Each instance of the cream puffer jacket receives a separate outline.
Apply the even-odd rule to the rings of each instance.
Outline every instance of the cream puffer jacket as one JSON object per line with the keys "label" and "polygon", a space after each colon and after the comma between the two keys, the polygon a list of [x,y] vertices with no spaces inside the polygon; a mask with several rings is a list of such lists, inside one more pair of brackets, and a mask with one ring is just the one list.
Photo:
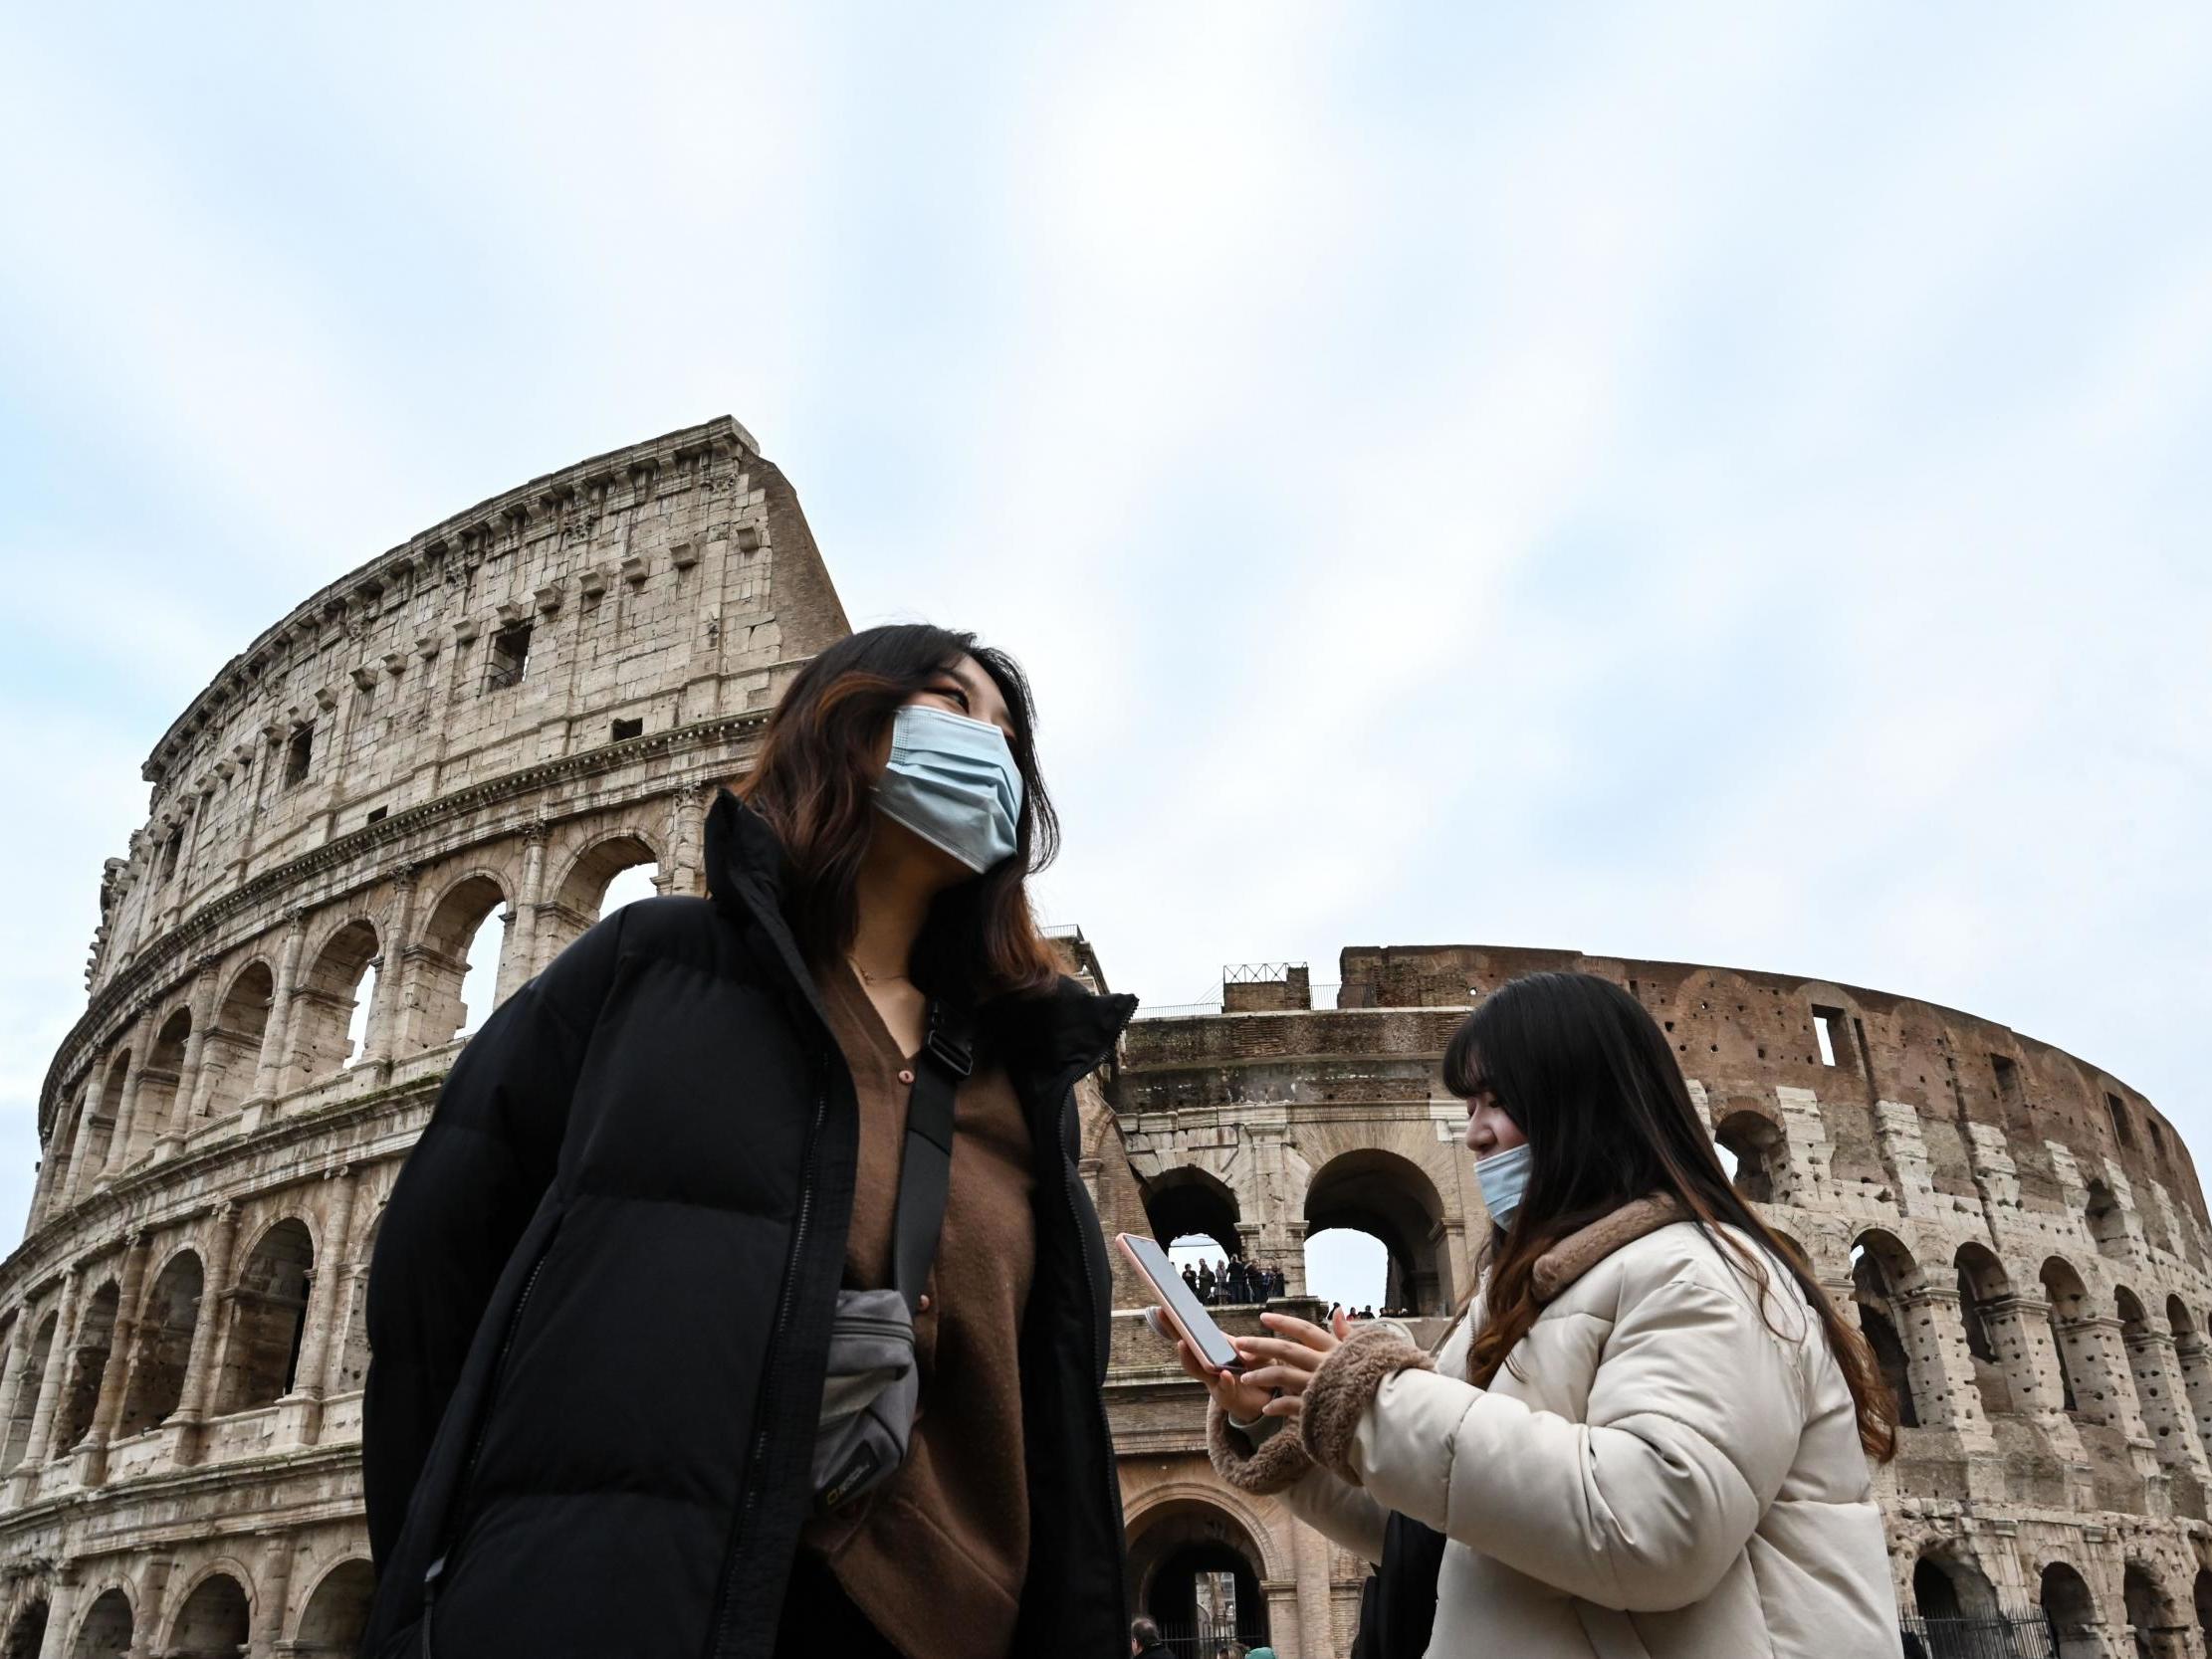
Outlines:
{"label": "cream puffer jacket", "polygon": [[1432,1360],[1389,1325],[1362,1331],[1328,1356],[1309,1385],[1297,1432],[1277,1432],[1256,1447],[1213,1409],[1209,1445],[1222,1477],[1247,1491],[1285,1491],[1297,1516],[1368,1560],[1380,1560],[1386,1512],[1399,1511],[1445,1535],[1430,1659],[1893,1659],[1900,1650],[1896,1602],[1852,1398],[1818,1321],[1778,1264],[1766,1316],[1716,1243],[1664,1200],[1645,1199],[1563,1241],[1534,1270],[1542,1313],[1487,1389],[1464,1382],[1468,1346],[1483,1316],[1479,1297]]}

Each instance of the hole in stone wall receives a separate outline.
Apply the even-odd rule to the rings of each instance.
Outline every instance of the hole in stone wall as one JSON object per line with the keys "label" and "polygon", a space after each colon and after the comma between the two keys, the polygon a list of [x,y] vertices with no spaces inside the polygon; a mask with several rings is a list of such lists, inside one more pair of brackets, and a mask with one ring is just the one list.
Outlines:
{"label": "hole in stone wall", "polygon": [[378,806],[367,813],[364,822],[371,825],[380,822],[387,816],[388,808],[384,806]]}
{"label": "hole in stone wall", "polygon": [[313,753],[313,725],[302,726],[292,734],[287,750],[284,778],[284,786],[289,788],[303,782],[309,774]]}
{"label": "hole in stone wall", "polygon": [[635,719],[618,719],[612,722],[610,741],[618,742],[641,735],[644,724],[642,718]]}
{"label": "hole in stone wall", "polygon": [[487,692],[506,688],[521,683],[525,677],[533,629],[531,624],[521,623],[501,630],[491,637],[488,653],[485,686]]}
{"label": "hole in stone wall", "polygon": [[1839,1067],[1839,1037],[1844,1016],[1840,1010],[1815,1006],[1812,1010],[1814,1028],[1821,1064],[1828,1067]]}
{"label": "hole in stone wall", "polygon": [[2131,1149],[2135,1143],[2124,1102],[2115,1094],[2107,1092],[2104,1098],[2107,1111],[2114,1133],[2121,1145]]}

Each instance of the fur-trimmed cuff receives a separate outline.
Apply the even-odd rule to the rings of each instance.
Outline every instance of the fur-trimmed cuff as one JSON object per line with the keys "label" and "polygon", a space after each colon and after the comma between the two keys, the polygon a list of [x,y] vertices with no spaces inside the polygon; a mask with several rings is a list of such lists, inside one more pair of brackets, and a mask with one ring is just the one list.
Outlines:
{"label": "fur-trimmed cuff", "polygon": [[1299,1420],[1302,1445],[1310,1459],[1352,1484],[1361,1484],[1348,1461],[1361,1419],[1383,1382],[1406,1368],[1434,1369],[1434,1360],[1394,1328],[1378,1327],[1353,1334],[1321,1362],[1307,1387]]}
{"label": "fur-trimmed cuff", "polygon": [[1226,1483],[1248,1493],[1262,1495],[1280,1492],[1304,1477],[1313,1467],[1293,1425],[1287,1424],[1252,1450],[1245,1436],[1231,1427],[1221,1406],[1210,1402],[1208,1418],[1208,1451],[1215,1469]]}

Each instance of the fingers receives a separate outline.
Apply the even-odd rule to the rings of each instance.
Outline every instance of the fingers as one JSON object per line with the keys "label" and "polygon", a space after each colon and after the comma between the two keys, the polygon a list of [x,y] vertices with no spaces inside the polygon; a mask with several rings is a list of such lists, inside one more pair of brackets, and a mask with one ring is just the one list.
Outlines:
{"label": "fingers", "polygon": [[1313,1373],[1311,1369],[1300,1369],[1289,1366],[1263,1366],[1256,1369],[1248,1369],[1241,1373],[1241,1380],[1259,1389],[1279,1389],[1287,1393],[1302,1393],[1311,1380]]}
{"label": "fingers", "polygon": [[1349,1315],[1340,1308],[1334,1314],[1332,1321],[1333,1333],[1340,1344],[1348,1336],[1352,1322]]}
{"label": "fingers", "polygon": [[1302,1396],[1287,1392],[1267,1402],[1261,1409],[1261,1415],[1294,1419],[1302,1413]]}
{"label": "fingers", "polygon": [[1325,1351],[1306,1345],[1265,1338],[1231,1338],[1239,1353],[1248,1359],[1270,1360],[1297,1366],[1310,1372],[1327,1356]]}
{"label": "fingers", "polygon": [[1309,1322],[1286,1315],[1269,1312],[1260,1316],[1262,1323],[1292,1340],[1326,1352],[1338,1346],[1341,1338]]}

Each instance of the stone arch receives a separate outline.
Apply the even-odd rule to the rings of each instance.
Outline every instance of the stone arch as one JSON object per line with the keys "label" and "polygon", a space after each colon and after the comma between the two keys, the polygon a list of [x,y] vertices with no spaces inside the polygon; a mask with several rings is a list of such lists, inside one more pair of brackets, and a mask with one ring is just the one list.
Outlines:
{"label": "stone arch", "polygon": [[1426,1315],[1447,1315],[1453,1290],[1449,1253],[1442,1227],[1443,1203],[1429,1175],[1414,1161],[1381,1147],[1363,1147],[1341,1153],[1313,1172],[1303,1201],[1307,1239],[1332,1227],[1348,1227],[1381,1241],[1389,1257],[1384,1304]]}
{"label": "stone arch", "polygon": [[295,992],[290,1041],[290,1064],[301,1083],[314,1083],[336,1076],[357,1059],[367,1043],[354,1043],[355,1008],[366,1003],[372,1016],[378,988],[379,933],[373,922],[358,915],[338,925],[309,959],[311,964]]}
{"label": "stone arch", "polygon": [[2100,1623],[2087,1581],[2071,1563],[2056,1559],[2042,1566],[2039,1581],[2038,1603],[2051,1632],[2058,1659],[2103,1659],[2105,1649],[2099,1629]]}
{"label": "stone arch", "polygon": [[2101,1179],[2093,1178],[2089,1181],[2085,1221],[2098,1253],[2109,1259],[2125,1259],[2128,1253],[2128,1241],[2124,1218],[2118,1200],[2110,1187]]}
{"label": "stone arch", "polygon": [[1242,1253],[1237,1225],[1241,1213],[1234,1190],[1216,1176],[1195,1165],[1184,1165],[1164,1171],[1141,1186],[1146,1218],[1156,1240],[1166,1249],[1180,1238],[1199,1235],[1216,1242],[1224,1258]]}
{"label": "stone arch", "polygon": [[[1138,1609],[1161,1624],[1164,1631],[1206,1637],[1204,1645],[1190,1650],[1211,1653],[1217,1641],[1250,1646],[1269,1641],[1269,1608],[1262,1584],[1288,1575],[1270,1570],[1265,1528],[1230,1506],[1225,1493],[1179,1483],[1183,1490],[1161,1494],[1126,1521],[1129,1582]],[[1199,1574],[1226,1573],[1234,1587],[1234,1625],[1200,1626]]]}
{"label": "stone arch", "polygon": [[231,1327],[219,1385],[217,1414],[229,1414],[272,1404],[295,1387],[295,1369],[305,1332],[309,1288],[315,1268],[316,1248],[306,1223],[297,1217],[287,1217],[266,1228],[247,1255],[232,1294]]}
{"label": "stone arch", "polygon": [[81,1315],[75,1345],[58,1407],[58,1414],[52,1446],[56,1453],[67,1451],[82,1442],[92,1429],[106,1372],[111,1357],[120,1292],[114,1280],[109,1279],[94,1293]]}
{"label": "stone arch", "polygon": [[[2192,1586],[2192,1606],[2196,1619],[2200,1636],[2212,1639],[2212,1568],[2200,1567],[2195,1575]],[[2067,1655],[2062,1655],[2060,1659],[2072,1659]]]}
{"label": "stone arch", "polygon": [[115,1054],[106,1067],[97,1092],[88,1087],[81,1109],[83,1127],[80,1132],[81,1144],[66,1150],[73,1151],[77,1160],[72,1166],[71,1184],[78,1194],[88,1193],[99,1178],[111,1152],[119,1163],[127,1164],[131,1148],[112,1146],[112,1140],[133,1061],[133,1051],[126,1047]]}
{"label": "stone arch", "polygon": [[2038,1275],[2045,1292],[2053,1345],[2060,1365],[2064,1410],[2078,1413],[2081,1399],[2091,1394],[2091,1377],[2081,1346],[2079,1326],[2092,1315],[2086,1286],[2079,1272],[2062,1257],[2052,1256],[2045,1261]]}
{"label": "stone arch", "polygon": [[[417,941],[408,950],[410,1016],[413,1026],[412,1047],[415,1051],[437,1047],[471,1031],[492,1011],[510,928],[500,913],[511,897],[499,879],[485,870],[473,870],[451,883],[440,895]],[[476,988],[468,984],[472,971],[479,982]],[[480,961],[489,946],[491,961]],[[464,994],[473,991],[478,1007]]]}
{"label": "stone arch", "polygon": [[35,1596],[19,1608],[8,1626],[5,1647],[0,1649],[0,1659],[39,1659],[43,1649],[50,1616],[50,1604],[44,1596]]}
{"label": "stone arch", "polygon": [[190,1007],[180,1004],[163,1016],[139,1073],[134,1111],[128,1133],[131,1144],[123,1150],[124,1161],[168,1131],[175,1117],[176,1094],[193,1025]]}
{"label": "stone arch", "polygon": [[303,1659],[350,1659],[355,1652],[366,1621],[375,1581],[374,1568],[365,1557],[353,1557],[340,1561],[324,1574],[308,1598],[289,1651]]}
{"label": "stone arch", "polygon": [[1967,1241],[1954,1254],[1960,1310],[1969,1354],[1985,1414],[2003,1414],[2027,1409],[2035,1398],[2033,1357],[2012,1303],[2013,1289],[2008,1274],[1992,1250],[1976,1241]]}
{"label": "stone arch", "polygon": [[13,1415],[4,1426],[5,1444],[0,1449],[0,1477],[20,1465],[27,1453],[44,1377],[58,1334],[59,1310],[52,1310],[35,1329],[32,1343],[18,1372]]}
{"label": "stone arch", "polygon": [[267,960],[258,957],[240,968],[219,997],[215,1017],[205,1036],[200,1054],[199,1117],[222,1118],[239,1109],[253,1092],[274,1000],[274,974]]}
{"label": "stone arch", "polygon": [[69,1651],[71,1659],[119,1659],[131,1648],[134,1632],[134,1618],[129,1596],[122,1587],[107,1588],[93,1601],[79,1624],[75,1639]]}
{"label": "stone arch", "polygon": [[1749,1202],[1768,1204],[1784,1201],[1791,1187],[1789,1144],[1784,1127],[1765,1111],[1739,1106],[1723,1115],[1712,1135],[1737,1193]]}
{"label": "stone arch", "polygon": [[1899,1427],[1919,1427],[1923,1419],[1923,1395],[1931,1383],[1903,1342],[1902,1294],[1922,1286],[1922,1275],[1908,1248],[1894,1234],[1879,1228],[1862,1232],[1854,1241],[1851,1252],[1854,1296],[1860,1327],[1897,1403]]}
{"label": "stone arch", "polygon": [[155,1278],[138,1319],[135,1358],[128,1379],[117,1435],[123,1438],[157,1426],[173,1413],[180,1402],[187,1362],[204,1295],[204,1271],[198,1253],[186,1247],[171,1257]]}
{"label": "stone arch", "polygon": [[601,917],[611,884],[626,871],[650,864],[663,871],[668,864],[651,833],[629,825],[605,831],[586,843],[571,859],[554,887],[551,904],[541,908],[537,959],[538,965],[550,961]]}
{"label": "stone arch", "polygon": [[2161,1659],[2186,1651],[2173,1638],[2186,1636],[2175,1603],[2154,1565],[2135,1557],[2125,1563],[2122,1579],[2123,1602],[2136,1654],[2143,1659]]}
{"label": "stone arch", "polygon": [[1942,1542],[1925,1549],[1916,1561],[1912,1573],[1912,1595],[1920,1618],[1928,1624],[1938,1654],[1946,1649],[1934,1627],[2002,1617],[2002,1609],[1995,1586],[1970,1555],[1954,1545]]}
{"label": "stone arch", "polygon": [[227,1563],[211,1569],[194,1584],[182,1602],[170,1626],[166,1646],[170,1659],[236,1659],[250,1640],[252,1604],[243,1570]]}

